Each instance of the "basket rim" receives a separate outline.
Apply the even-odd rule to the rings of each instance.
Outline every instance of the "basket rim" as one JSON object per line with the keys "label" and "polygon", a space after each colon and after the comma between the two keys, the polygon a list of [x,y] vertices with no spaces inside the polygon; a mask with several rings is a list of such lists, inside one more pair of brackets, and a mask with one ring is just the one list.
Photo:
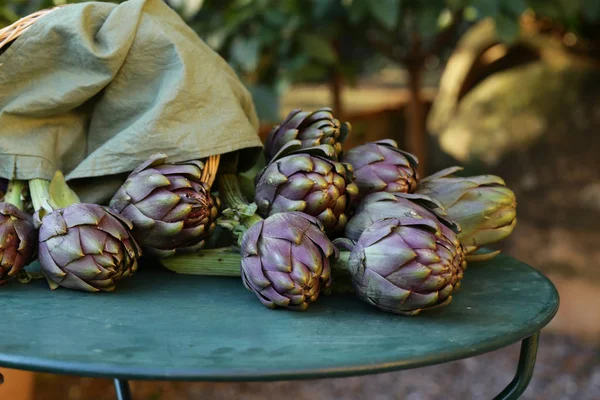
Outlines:
{"label": "basket rim", "polygon": [[208,187],[212,187],[216,178],[220,162],[221,154],[215,154],[217,155],[212,155],[207,158],[205,162],[204,169],[202,170],[201,181],[207,183]]}
{"label": "basket rim", "polygon": [[64,5],[54,7],[38,11],[31,14],[22,18],[10,25],[1,29],[0,30],[0,51],[7,45],[15,40],[19,37],[26,31],[38,20],[42,17],[54,11],[59,8],[66,6]]}

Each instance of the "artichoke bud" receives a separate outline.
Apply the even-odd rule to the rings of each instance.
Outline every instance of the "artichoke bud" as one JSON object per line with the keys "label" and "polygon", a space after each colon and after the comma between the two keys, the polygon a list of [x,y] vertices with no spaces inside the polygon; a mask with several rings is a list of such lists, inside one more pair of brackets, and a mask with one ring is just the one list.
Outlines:
{"label": "artichoke bud", "polygon": [[4,283],[11,277],[15,275],[31,262],[34,257],[37,239],[37,230],[35,229],[32,217],[21,210],[12,204],[4,202],[0,202],[0,284]]}
{"label": "artichoke bud", "polygon": [[96,292],[114,290],[117,280],[133,274],[137,269],[137,260],[141,254],[141,250],[130,234],[131,222],[107,208],[93,204],[81,204],[77,203],[43,216],[39,234],[38,256],[42,272],[53,290],[60,286],[76,290]]}
{"label": "artichoke bud", "polygon": [[331,150],[329,157],[336,159],[342,150],[342,144],[352,128],[349,123],[342,123],[333,116],[331,108],[323,108],[313,112],[305,112],[299,109],[292,110],[281,124],[273,129],[268,136],[265,145],[265,156],[268,161],[274,158],[285,145],[292,141],[297,141],[302,148],[307,148],[317,146],[326,145],[330,146]]}
{"label": "artichoke bud", "polygon": [[285,212],[276,214],[251,226],[243,235],[240,252],[242,257],[241,264],[242,280],[247,289],[254,292],[263,305],[269,308],[283,307],[293,310],[304,310],[319,297],[319,293],[329,288],[332,284],[330,266],[337,256],[337,251],[323,231],[321,223],[315,218],[300,212]]}
{"label": "artichoke bud", "polygon": [[132,172],[110,202],[111,207],[133,222],[132,234],[146,253],[161,257],[167,257],[175,254],[196,251],[203,247],[205,241],[214,229],[221,205],[219,199],[210,193],[210,188],[201,178],[204,164],[198,160],[174,163],[167,163],[165,154],[155,154]]}
{"label": "artichoke bud", "polygon": [[413,193],[417,186],[417,171],[418,161],[416,157],[410,153],[400,150],[394,140],[389,139],[368,143],[351,149],[342,156],[342,161],[352,165],[354,173],[354,180],[360,190],[360,198],[372,193],[379,192],[404,193]]}
{"label": "artichoke bud", "polygon": [[460,264],[464,261],[458,253],[458,249],[451,244],[452,240],[448,238],[441,232],[436,222],[430,219],[394,218],[385,218],[375,222],[366,228],[352,248],[348,263],[348,269],[352,276],[353,285],[358,295],[365,301],[385,311],[406,315],[415,315],[424,310],[444,306],[450,303],[454,290],[458,288],[463,273]]}
{"label": "artichoke bud", "polygon": [[323,145],[313,148],[302,148],[294,150],[296,143],[288,144],[267,165],[256,178],[256,191],[254,200],[258,206],[260,214],[265,217],[281,212],[292,211],[302,211],[319,219],[324,226],[326,232],[330,234],[340,232],[343,228],[347,219],[346,215],[358,191],[357,187],[352,183],[352,175],[344,165],[327,157],[332,151],[331,146]]}
{"label": "artichoke bud", "polygon": [[416,192],[430,196],[441,202],[446,210],[446,216],[459,224],[462,229],[458,236],[460,241],[470,252],[482,247],[502,240],[510,235],[516,225],[516,198],[514,192],[505,186],[504,181],[499,177],[492,175],[484,175],[469,177],[454,177],[454,173],[463,169],[459,167],[453,167],[441,171],[422,180]]}

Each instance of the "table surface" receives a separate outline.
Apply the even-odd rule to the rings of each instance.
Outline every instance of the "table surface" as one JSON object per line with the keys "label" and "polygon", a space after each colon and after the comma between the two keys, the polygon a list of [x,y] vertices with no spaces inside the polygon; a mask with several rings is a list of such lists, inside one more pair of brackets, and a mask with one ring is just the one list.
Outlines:
{"label": "table surface", "polygon": [[558,294],[552,283],[536,270],[502,254],[492,261],[470,265],[466,272],[463,285],[448,307],[427,312],[415,317],[398,316],[380,311],[350,296],[334,295],[321,298],[304,312],[265,309],[238,279],[178,275],[158,268],[143,269],[135,277],[119,282],[117,292],[92,294],[61,289],[51,292],[44,281],[36,281],[28,285],[12,284],[0,287],[0,338],[0,366],[12,368],[87,376],[198,381],[275,380],[357,375],[411,368],[450,361],[491,351],[519,341],[540,330],[552,319],[558,308]]}

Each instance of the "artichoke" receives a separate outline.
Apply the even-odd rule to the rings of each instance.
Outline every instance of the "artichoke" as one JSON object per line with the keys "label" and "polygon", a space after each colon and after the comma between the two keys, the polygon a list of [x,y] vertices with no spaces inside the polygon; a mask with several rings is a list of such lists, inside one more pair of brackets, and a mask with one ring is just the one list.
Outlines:
{"label": "artichoke", "polygon": [[305,112],[299,109],[295,109],[291,111],[281,125],[275,127],[270,133],[267,138],[265,146],[265,151],[266,159],[270,160],[288,143],[293,140],[299,140],[304,148],[327,144],[332,146],[335,150],[336,156],[340,154],[342,150],[342,143],[351,129],[349,123],[341,123],[334,117],[330,108],[323,108],[313,112]]}
{"label": "artichoke", "polygon": [[111,200],[109,206],[133,222],[133,236],[147,254],[163,257],[173,256],[175,253],[196,251],[204,246],[205,241],[215,228],[220,206],[219,199],[211,195],[209,186],[201,180],[203,163],[196,160],[177,163],[166,163],[166,154],[155,154],[133,171]]}
{"label": "artichoke", "polygon": [[387,139],[355,147],[344,153],[342,161],[350,164],[354,167],[355,182],[359,188],[361,198],[371,193],[384,191],[394,193],[413,193],[417,187],[417,173],[418,159],[410,153],[400,150],[395,140]]}
{"label": "artichoke", "polygon": [[255,224],[246,231],[243,237],[241,247],[241,272],[244,285],[255,294],[267,308],[283,307],[294,310],[304,310],[318,298],[320,292],[331,287],[331,264],[338,255],[336,248],[323,232],[322,226],[317,219],[300,212],[288,212],[273,215]]}
{"label": "artichoke", "polygon": [[33,257],[37,240],[37,231],[34,227],[32,217],[20,210],[15,205],[4,202],[0,204],[0,284],[6,282],[9,277],[13,276],[31,261]]}
{"label": "artichoke", "polygon": [[380,192],[371,194],[362,200],[354,215],[346,226],[345,237],[355,242],[359,239],[363,232],[376,221],[386,218],[401,218],[424,219],[434,222],[443,237],[454,246],[456,254],[453,265],[457,267],[456,273],[458,277],[457,289],[467,266],[465,251],[460,243],[456,232],[460,232],[460,227],[445,217],[445,211],[440,203],[424,195]]}
{"label": "artichoke", "polygon": [[38,256],[42,271],[52,289],[62,286],[71,289],[95,292],[100,291],[112,291],[115,287],[115,281],[132,274],[137,270],[137,260],[142,252],[130,234],[131,222],[106,207],[93,204],[81,204],[77,203],[52,212],[42,217],[39,235]]}
{"label": "artichoke", "polygon": [[260,214],[266,217],[277,213],[291,211],[301,211],[319,219],[328,235],[342,231],[348,219],[347,214],[353,200],[358,193],[358,188],[352,181],[352,173],[351,166],[330,159],[335,154],[333,148],[327,145],[287,152],[297,145],[297,141],[289,142],[257,177],[255,199]]}
{"label": "artichoke", "polygon": [[441,171],[424,179],[419,182],[417,193],[429,196],[440,202],[446,210],[448,218],[458,223],[462,227],[458,237],[468,253],[480,247],[497,242],[509,236],[516,225],[516,198],[514,192],[505,186],[505,182],[500,177],[492,175],[483,175],[471,177],[453,177],[455,172],[463,169],[459,167],[453,167]]}
{"label": "artichoke", "polygon": [[443,306],[450,303],[453,292],[460,283],[462,267],[458,264],[457,247],[444,235],[435,221],[425,218],[419,219],[418,218],[388,218],[377,221],[366,229],[352,248],[347,267],[352,277],[354,287],[358,295],[365,301],[383,310],[404,315],[416,315],[423,310]]}

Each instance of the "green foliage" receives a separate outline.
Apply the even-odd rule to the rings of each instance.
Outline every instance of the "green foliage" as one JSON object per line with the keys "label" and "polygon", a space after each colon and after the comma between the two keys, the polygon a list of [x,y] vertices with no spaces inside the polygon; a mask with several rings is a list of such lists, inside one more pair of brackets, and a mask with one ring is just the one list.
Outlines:
{"label": "green foliage", "polygon": [[400,0],[371,0],[366,2],[367,8],[370,14],[376,21],[382,25],[384,29],[391,30],[395,29],[397,27],[400,20],[401,2]]}
{"label": "green foliage", "polygon": [[[328,79],[334,74],[345,75],[349,81],[364,66],[364,62],[372,56],[374,52],[364,47],[359,40],[361,32],[352,27],[347,8],[338,0],[227,0],[205,0],[201,11],[188,22],[205,40],[223,56],[238,73],[254,95],[256,100],[275,99],[292,83],[300,81],[320,81]],[[258,112],[262,119],[279,120],[279,111],[271,109],[273,102],[267,101],[267,106],[257,103]],[[358,14],[366,12],[364,8]]]}
{"label": "green foliage", "polygon": [[[483,18],[494,18],[499,36],[509,43],[519,36],[519,16],[528,9],[579,35],[592,32],[589,27],[600,22],[600,0],[313,0],[168,0],[169,4],[180,13],[201,37],[230,63],[254,95],[261,118],[268,120],[279,120],[279,113],[276,108],[280,93],[296,81],[325,81],[339,74],[352,84],[357,75],[375,65],[382,56],[401,64],[412,63],[432,55],[441,56],[453,46],[460,35],[469,25]],[[77,2],[82,0],[0,0],[0,27],[38,10],[61,4]]]}

